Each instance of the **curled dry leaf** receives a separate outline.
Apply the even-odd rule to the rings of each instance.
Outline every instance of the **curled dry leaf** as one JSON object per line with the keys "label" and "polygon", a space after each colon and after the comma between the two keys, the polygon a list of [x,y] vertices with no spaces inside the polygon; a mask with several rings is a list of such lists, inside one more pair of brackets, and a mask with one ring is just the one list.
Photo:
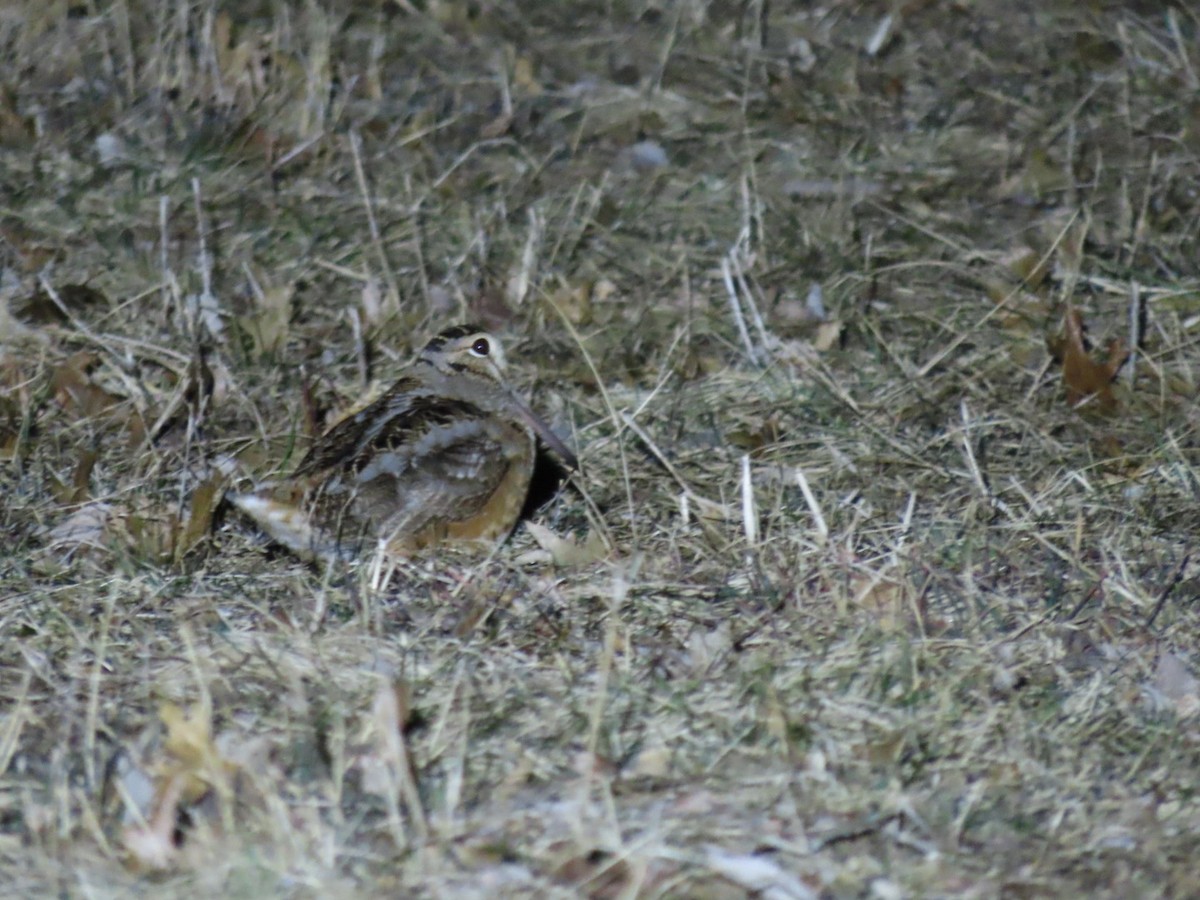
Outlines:
{"label": "curled dry leaf", "polygon": [[188,515],[174,543],[175,562],[178,562],[202,540],[210,531],[216,506],[223,493],[225,479],[214,475],[199,485],[193,493]]}
{"label": "curled dry leaf", "polygon": [[283,284],[256,289],[255,307],[252,313],[238,318],[238,325],[251,339],[253,356],[261,358],[274,357],[286,342],[289,332],[294,284]]}
{"label": "curled dry leaf", "polygon": [[102,502],[93,502],[82,505],[73,511],[49,532],[48,549],[56,551],[64,551],[68,557],[80,549],[101,549],[106,546],[113,517],[113,508],[110,504]]}
{"label": "curled dry leaf", "polygon": [[167,731],[164,748],[167,758],[161,768],[161,773],[170,777],[181,775],[185,777],[182,796],[184,802],[192,803],[199,799],[212,787],[224,785],[233,768],[220,754],[212,736],[211,712],[199,703],[186,713],[173,703],[165,702],[159,708],[159,716]]}
{"label": "curled dry leaf", "polygon": [[1074,407],[1092,403],[1103,413],[1116,412],[1117,399],[1111,385],[1117,373],[1130,355],[1120,339],[1112,339],[1107,347],[1108,358],[1103,362],[1098,362],[1091,357],[1087,346],[1083,318],[1078,309],[1069,305],[1065,314],[1062,334],[1048,341],[1050,352],[1061,364],[1062,376],[1068,402]]}
{"label": "curled dry leaf", "polygon": [[121,399],[106,391],[93,380],[91,372],[99,360],[96,354],[84,351],[74,354],[55,370],[51,378],[51,390],[56,401],[62,409],[79,418],[88,418],[101,415]]}
{"label": "curled dry leaf", "polygon": [[[580,545],[573,537],[560,537],[544,526],[531,522],[526,522],[526,527],[555,566],[562,568],[583,567],[604,558],[607,554],[607,548],[602,537],[592,530]],[[542,561],[545,557],[537,555],[527,560],[529,553],[522,557],[522,561]]]}
{"label": "curled dry leaf", "polygon": [[1008,251],[997,260],[998,264],[1031,290],[1036,290],[1042,286],[1051,270],[1051,261],[1048,255],[1040,252],[1028,246],[1019,246]]}
{"label": "curled dry leaf", "polygon": [[89,499],[89,482],[91,473],[98,458],[98,453],[94,450],[88,449],[81,452],[69,482],[64,482],[51,472],[48,474],[51,492],[59,503],[69,506],[84,503]]}
{"label": "curled dry leaf", "polygon": [[230,779],[237,767],[223,757],[213,740],[210,709],[200,703],[187,713],[173,703],[165,702],[159,708],[159,716],[166,730],[161,759],[153,765],[155,790],[145,822],[127,826],[122,833],[122,841],[130,867],[140,870],[162,870],[175,864],[178,849],[177,836],[182,808],[196,803],[215,789],[218,798],[231,796]]}
{"label": "curled dry leaf", "polygon": [[711,845],[706,851],[706,863],[716,874],[758,896],[774,900],[816,900],[818,892],[810,888],[794,875],[783,869],[775,859],[768,855],[736,853]]}

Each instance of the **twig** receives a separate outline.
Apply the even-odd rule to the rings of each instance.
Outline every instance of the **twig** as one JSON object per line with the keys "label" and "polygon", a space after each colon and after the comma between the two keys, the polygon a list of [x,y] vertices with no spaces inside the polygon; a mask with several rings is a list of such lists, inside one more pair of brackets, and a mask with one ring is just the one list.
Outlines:
{"label": "twig", "polygon": [[1152,627],[1157,617],[1163,608],[1168,597],[1178,584],[1182,578],[1183,573],[1190,559],[1190,553],[1185,555],[1168,582],[1163,588],[1153,610],[1147,619],[1145,626],[1148,630]]}

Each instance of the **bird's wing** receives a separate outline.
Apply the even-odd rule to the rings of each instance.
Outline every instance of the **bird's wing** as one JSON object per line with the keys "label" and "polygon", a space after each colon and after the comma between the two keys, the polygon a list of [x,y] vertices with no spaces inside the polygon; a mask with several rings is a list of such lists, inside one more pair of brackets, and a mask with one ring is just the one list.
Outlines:
{"label": "bird's wing", "polygon": [[365,410],[337,424],[309,453],[295,474],[318,478],[311,507],[326,529],[355,540],[368,530],[391,537],[414,536],[433,523],[467,518],[482,507],[496,490],[522,448],[522,427],[500,419],[468,401],[409,390],[402,400],[390,392]]}
{"label": "bird's wing", "polygon": [[415,377],[408,376],[399,380],[381,396],[358,412],[349,415],[337,422],[315,441],[291,476],[295,479],[318,475],[325,471],[344,467],[357,458],[383,430],[403,429],[407,419],[419,414],[418,409],[422,401],[431,399],[423,383]]}

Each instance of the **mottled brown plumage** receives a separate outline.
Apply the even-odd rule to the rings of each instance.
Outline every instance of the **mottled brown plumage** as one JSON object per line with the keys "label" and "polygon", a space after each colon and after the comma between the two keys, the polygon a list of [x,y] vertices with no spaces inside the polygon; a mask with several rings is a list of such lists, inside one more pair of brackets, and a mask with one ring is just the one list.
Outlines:
{"label": "mottled brown plumage", "polygon": [[376,541],[398,554],[445,541],[494,541],[506,537],[515,524],[528,492],[538,436],[572,469],[578,464],[573,454],[506,384],[504,349],[496,339],[476,326],[464,325],[445,329],[429,342],[399,380],[372,404],[338,422],[316,441],[294,472],[284,481],[251,493],[231,496],[231,500],[279,542],[305,557],[353,556]]}

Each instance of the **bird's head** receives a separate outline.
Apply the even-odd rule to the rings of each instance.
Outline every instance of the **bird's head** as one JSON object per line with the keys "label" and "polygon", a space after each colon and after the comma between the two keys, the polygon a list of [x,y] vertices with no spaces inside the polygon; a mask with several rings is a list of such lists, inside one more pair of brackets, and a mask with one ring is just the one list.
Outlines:
{"label": "bird's head", "polygon": [[444,329],[427,343],[419,355],[420,359],[429,363],[447,374],[464,373],[503,385],[506,377],[507,365],[502,344],[495,336],[476,325],[464,324]]}

